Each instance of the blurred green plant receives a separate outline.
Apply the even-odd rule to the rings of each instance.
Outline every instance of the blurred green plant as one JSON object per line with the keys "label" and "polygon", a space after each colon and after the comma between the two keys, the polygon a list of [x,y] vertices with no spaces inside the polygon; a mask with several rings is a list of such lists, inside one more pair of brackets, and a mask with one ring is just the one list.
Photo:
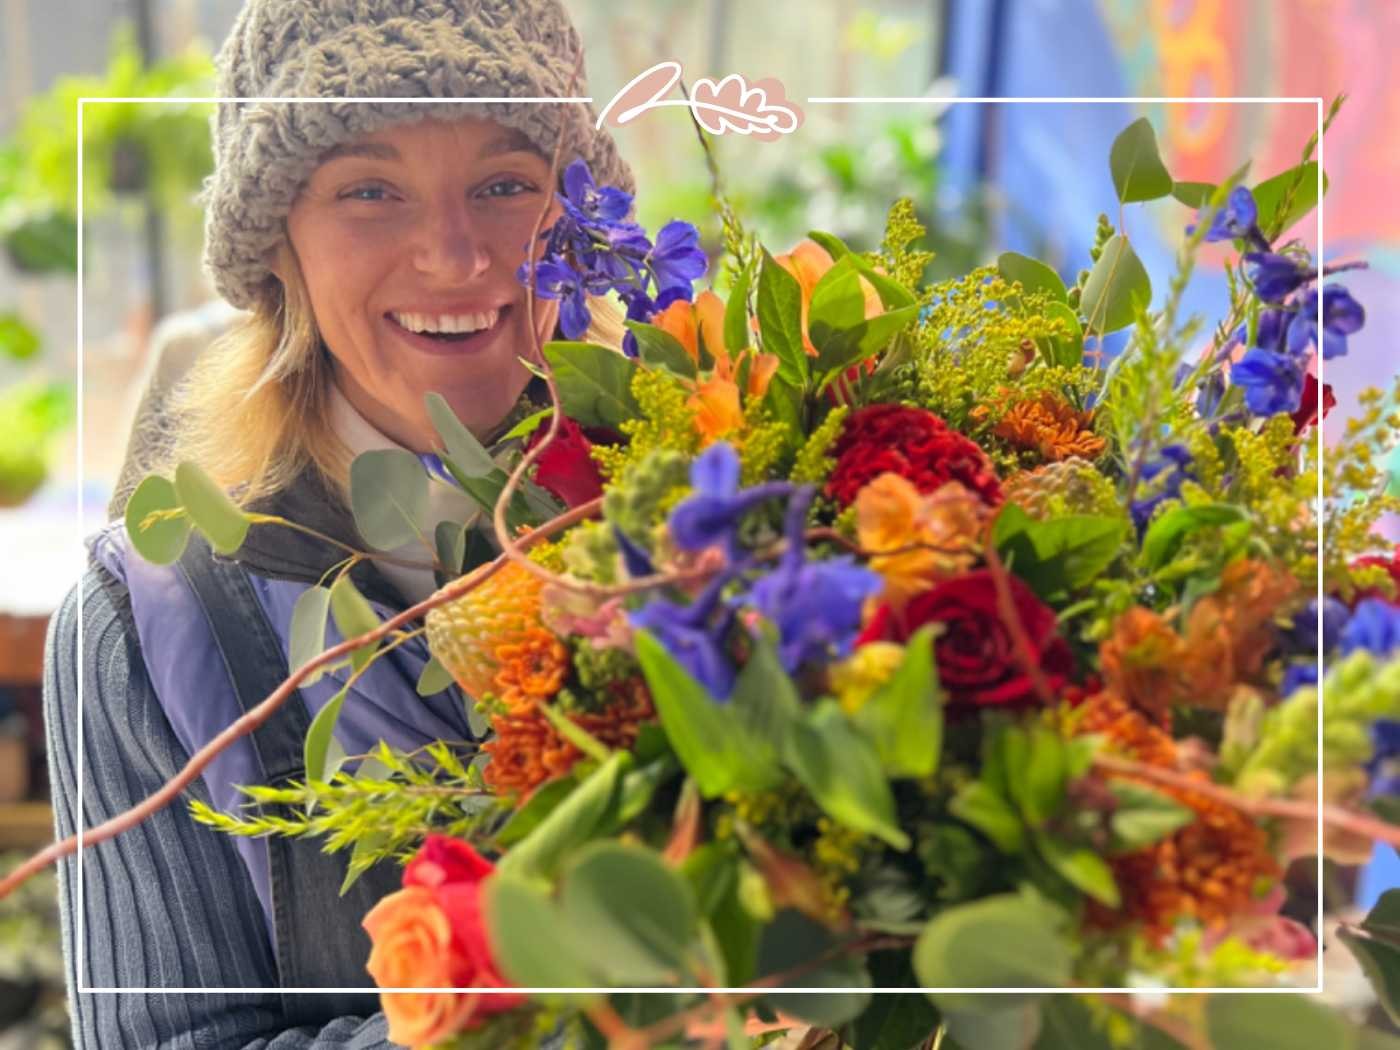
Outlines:
{"label": "blurred green plant", "polygon": [[0,416],[5,430],[0,441],[0,507],[15,506],[27,499],[43,482],[47,475],[49,458],[55,440],[72,424],[75,414],[75,399],[71,384],[39,380],[25,380],[0,391]]}
{"label": "blurred green plant", "polygon": [[[35,1050],[57,1050],[71,1046],[65,994],[56,876],[47,869],[0,903],[0,1044],[26,1047]],[[0,865],[7,871],[26,857],[22,851],[0,854]],[[17,1041],[6,1044],[11,1036]]]}
{"label": "blurred green plant", "polygon": [[[213,82],[213,62],[204,50],[195,48],[145,67],[130,24],[123,24],[114,35],[107,71],[99,76],[62,76],[50,90],[30,100],[12,137],[0,145],[0,235],[13,265],[29,273],[76,271],[76,216],[78,196],[79,99],[84,97],[183,98],[210,94]],[[87,103],[82,113],[83,208],[95,210],[110,204],[114,197],[148,192],[162,209],[193,208],[192,196],[212,166],[209,103],[191,101],[186,103]]]}

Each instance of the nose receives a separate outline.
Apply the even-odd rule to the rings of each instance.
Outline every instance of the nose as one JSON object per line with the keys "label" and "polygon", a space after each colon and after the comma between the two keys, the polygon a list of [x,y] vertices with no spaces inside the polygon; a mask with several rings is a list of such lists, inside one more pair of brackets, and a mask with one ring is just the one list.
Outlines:
{"label": "nose", "polygon": [[467,202],[459,198],[425,210],[412,235],[412,259],[414,268],[423,275],[432,277],[444,283],[456,284],[479,277],[489,268],[491,260],[487,243],[473,219]]}

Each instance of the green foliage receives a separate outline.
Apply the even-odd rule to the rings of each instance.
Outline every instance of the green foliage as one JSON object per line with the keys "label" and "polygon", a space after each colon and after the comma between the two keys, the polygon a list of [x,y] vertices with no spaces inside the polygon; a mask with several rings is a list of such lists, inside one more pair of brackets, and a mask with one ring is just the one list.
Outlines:
{"label": "green foliage", "polygon": [[197,800],[190,803],[190,812],[194,820],[220,831],[242,837],[282,836],[324,838],[324,848],[331,853],[354,848],[342,894],[364,870],[387,858],[409,859],[429,832],[466,838],[491,821],[502,803],[486,798],[474,770],[464,764],[463,755],[449,744],[438,740],[419,752],[405,753],[382,743],[351,773],[342,768],[325,781],[293,780],[277,786],[256,785],[239,788],[249,798],[247,814],[232,815],[220,812]]}
{"label": "green foliage", "polygon": [[1061,600],[1089,585],[1118,557],[1124,541],[1124,524],[1119,518],[1073,515],[1041,521],[1034,520],[1014,504],[1008,504],[999,513],[993,534],[993,542],[1007,560],[1009,567],[1045,601]]}
{"label": "green foliage", "polygon": [[765,251],[759,275],[756,306],[762,350],[777,355],[780,362],[778,377],[792,386],[802,390],[806,384],[809,365],[803,342],[801,319],[801,289],[798,281],[781,266]]}
{"label": "green foliage", "polygon": [[894,675],[857,709],[852,719],[872,743],[886,773],[892,777],[927,777],[936,772],[941,753],[943,722],[943,700],[933,656],[933,630],[927,627],[919,630],[906,644],[903,658]]}
{"label": "green foliage", "polygon": [[236,552],[241,546],[252,521],[199,466],[192,462],[183,462],[177,466],[174,479],[174,491],[191,522],[209,542],[215,552],[227,555]]}
{"label": "green foliage", "polygon": [[641,407],[632,394],[632,381],[639,368],[634,361],[613,348],[578,342],[552,342],[545,345],[544,352],[559,388],[561,402],[565,414],[583,426],[602,426],[620,429],[623,423],[640,415]]}
{"label": "green foliage", "polygon": [[1116,193],[1120,202],[1125,203],[1157,199],[1172,194],[1173,181],[1159,154],[1155,133],[1149,120],[1144,117],[1133,122],[1116,137],[1110,150],[1109,165]]}
{"label": "green foliage", "polygon": [[1106,243],[1083,288],[1080,303],[1080,313],[1085,319],[1087,332],[1101,334],[1118,330],[1130,325],[1150,307],[1152,292],[1150,278],[1125,235],[1117,234]]}
{"label": "green foliage", "polygon": [[[330,587],[329,604],[332,617],[343,639],[349,640],[379,628],[381,621],[369,603],[354,585],[348,572],[343,572]],[[369,662],[380,643],[376,641],[360,646],[351,653],[351,666],[358,672]]]}
{"label": "green foliage", "polygon": [[158,565],[174,564],[184,552],[192,526],[171,481],[158,475],[148,475],[136,488],[127,502],[124,520],[126,531],[134,548],[144,559]]}
{"label": "green foliage", "polygon": [[1400,1024],[1400,890],[1392,889],[1382,894],[1374,907],[1359,924],[1341,926],[1339,936],[1361,963],[1381,1003],[1393,1021]]}
{"label": "green foliage", "polygon": [[758,947],[756,977],[771,979],[784,975],[777,987],[833,988],[833,994],[796,994],[770,993],[763,999],[772,1007],[813,1024],[829,1027],[841,1025],[860,1014],[869,1002],[870,976],[863,957],[841,953],[841,942],[824,926],[793,910],[783,910],[764,928]]}
{"label": "green foliage", "polygon": [[350,466],[350,497],[357,530],[366,542],[375,549],[387,551],[422,538],[428,528],[429,497],[428,476],[417,456],[403,449],[372,449],[357,456]]}
{"label": "green foliage", "polygon": [[[945,909],[929,921],[914,947],[913,965],[922,987],[953,988],[1021,987],[1032,988],[1061,987],[1067,984],[1072,973],[1073,949],[1061,932],[1066,917],[1052,906],[1031,894],[1003,894]],[[932,996],[939,1008],[987,1012],[1016,1003],[1020,997],[941,993]]]}

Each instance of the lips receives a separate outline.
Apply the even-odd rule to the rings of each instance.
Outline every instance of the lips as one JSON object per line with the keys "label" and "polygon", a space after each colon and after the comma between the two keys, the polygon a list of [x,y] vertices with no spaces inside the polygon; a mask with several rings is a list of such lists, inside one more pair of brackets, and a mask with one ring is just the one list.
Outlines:
{"label": "lips", "polygon": [[511,305],[501,306],[495,325],[467,334],[458,333],[449,338],[436,338],[430,335],[411,331],[400,324],[390,315],[385,314],[383,320],[395,336],[420,351],[434,355],[447,356],[477,353],[487,347],[502,328],[512,309]]}

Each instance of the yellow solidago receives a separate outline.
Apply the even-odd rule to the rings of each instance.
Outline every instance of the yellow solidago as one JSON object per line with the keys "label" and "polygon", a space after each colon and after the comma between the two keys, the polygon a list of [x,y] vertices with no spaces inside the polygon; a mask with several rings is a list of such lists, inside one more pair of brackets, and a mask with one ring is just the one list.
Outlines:
{"label": "yellow solidago", "polygon": [[798,452],[790,478],[796,484],[823,485],[834,466],[834,459],[829,453],[841,433],[850,410],[848,406],[843,405],[833,409],[811,434]]}
{"label": "yellow solidago", "polygon": [[701,445],[687,391],[678,379],[661,370],[649,370],[638,368],[631,382],[631,391],[641,410],[641,417],[622,423],[621,428],[627,440],[625,445],[613,447],[594,446],[591,453],[610,481],[621,478],[626,468],[653,451],[665,449],[688,455],[698,452]]}
{"label": "yellow solidago", "polygon": [[897,643],[878,641],[861,646],[848,658],[832,666],[830,673],[830,684],[842,709],[848,714],[853,714],[861,708],[879,688],[893,677],[904,657],[905,648]]}

